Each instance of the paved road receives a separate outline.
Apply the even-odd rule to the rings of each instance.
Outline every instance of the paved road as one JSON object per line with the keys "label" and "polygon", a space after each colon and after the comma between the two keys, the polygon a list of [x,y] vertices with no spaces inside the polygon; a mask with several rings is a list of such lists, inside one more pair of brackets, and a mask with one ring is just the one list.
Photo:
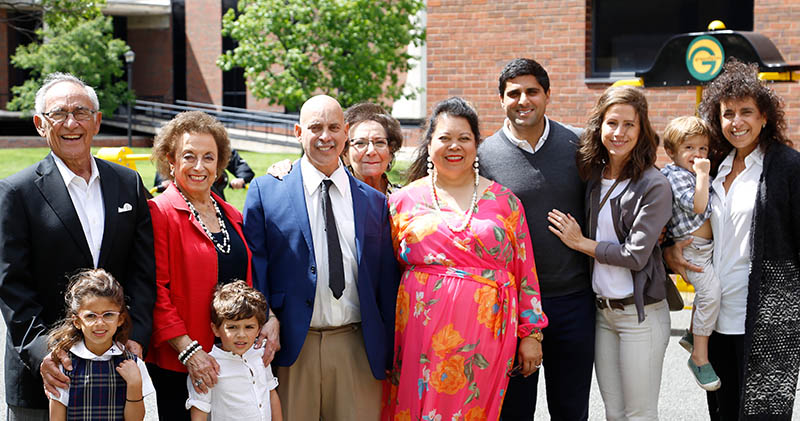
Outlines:
{"label": "paved road", "polygon": [[[696,385],[685,363],[689,354],[678,345],[679,333],[689,325],[690,311],[672,312],[672,334],[665,358],[659,407],[659,415],[662,420],[707,420],[705,398],[703,391]],[[591,395],[590,420],[604,420],[604,408],[597,384],[594,380]],[[548,420],[544,382],[540,382],[535,421]],[[150,421],[159,419],[155,412],[156,406],[156,400],[154,396],[147,396],[145,400],[147,411],[146,421]],[[0,421],[4,421],[6,417],[6,408],[4,396],[4,379],[0,377]],[[5,324],[0,321],[0,350],[5,350]],[[796,398],[794,412],[800,416],[800,402]]]}

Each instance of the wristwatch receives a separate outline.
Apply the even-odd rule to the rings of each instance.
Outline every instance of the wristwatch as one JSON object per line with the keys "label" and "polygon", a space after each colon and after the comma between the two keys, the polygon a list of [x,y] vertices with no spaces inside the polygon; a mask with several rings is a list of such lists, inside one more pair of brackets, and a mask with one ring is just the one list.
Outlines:
{"label": "wristwatch", "polygon": [[533,338],[537,340],[540,344],[543,340],[544,336],[541,330],[542,329],[533,329],[529,335],[527,336]]}

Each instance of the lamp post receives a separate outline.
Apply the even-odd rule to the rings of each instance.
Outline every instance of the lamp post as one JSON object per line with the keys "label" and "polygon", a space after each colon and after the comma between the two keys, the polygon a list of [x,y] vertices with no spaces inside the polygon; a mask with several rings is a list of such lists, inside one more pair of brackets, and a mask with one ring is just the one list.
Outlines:
{"label": "lamp post", "polygon": [[[127,65],[128,86],[129,90],[132,90],[133,76],[133,64],[135,60],[135,53],[130,49],[124,53],[124,58]],[[130,99],[128,100],[127,127],[128,147],[132,147],[132,105]]]}

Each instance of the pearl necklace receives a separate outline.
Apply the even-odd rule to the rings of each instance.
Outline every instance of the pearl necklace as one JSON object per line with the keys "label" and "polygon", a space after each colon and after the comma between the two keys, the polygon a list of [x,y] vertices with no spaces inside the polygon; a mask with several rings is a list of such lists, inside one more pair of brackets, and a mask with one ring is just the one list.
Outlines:
{"label": "pearl necklace", "polygon": [[215,210],[216,215],[223,237],[222,245],[218,242],[203,221],[198,212],[191,202],[187,198],[180,189],[177,189],[187,204],[194,216],[200,224],[205,233],[219,251],[224,254],[229,254],[231,249],[230,236],[219,208],[213,197],[210,197]]}
{"label": "pearl necklace", "polygon": [[448,221],[441,209],[437,192],[436,185],[437,173],[434,168],[430,177],[431,183],[431,190],[434,206],[437,212],[441,215],[447,226],[452,232],[458,233],[462,232],[468,228],[471,222],[473,215],[473,211],[477,204],[478,197],[479,175],[478,171],[475,171],[474,189],[470,205],[464,217],[462,224],[458,227],[453,227]]}

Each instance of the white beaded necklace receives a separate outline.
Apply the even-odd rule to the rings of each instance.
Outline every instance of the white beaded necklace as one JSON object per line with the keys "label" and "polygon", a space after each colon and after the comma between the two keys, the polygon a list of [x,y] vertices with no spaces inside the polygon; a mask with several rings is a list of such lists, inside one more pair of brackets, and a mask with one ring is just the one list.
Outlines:
{"label": "white beaded necklace", "polygon": [[213,197],[210,198],[214,207],[217,219],[223,236],[223,240],[222,244],[219,243],[200,217],[199,213],[193,205],[182,192],[179,188],[178,191],[183,198],[196,219],[197,219],[205,233],[219,251],[224,254],[229,254],[231,249],[230,236],[219,208]]}
{"label": "white beaded necklace", "polygon": [[470,205],[464,217],[462,224],[458,227],[453,227],[448,221],[441,209],[437,192],[436,185],[437,173],[435,167],[431,172],[430,180],[431,182],[431,191],[435,209],[439,212],[449,229],[453,232],[459,233],[462,232],[468,228],[471,222],[473,215],[474,208],[476,207],[478,198],[479,172],[475,170],[475,174],[474,189]]}

